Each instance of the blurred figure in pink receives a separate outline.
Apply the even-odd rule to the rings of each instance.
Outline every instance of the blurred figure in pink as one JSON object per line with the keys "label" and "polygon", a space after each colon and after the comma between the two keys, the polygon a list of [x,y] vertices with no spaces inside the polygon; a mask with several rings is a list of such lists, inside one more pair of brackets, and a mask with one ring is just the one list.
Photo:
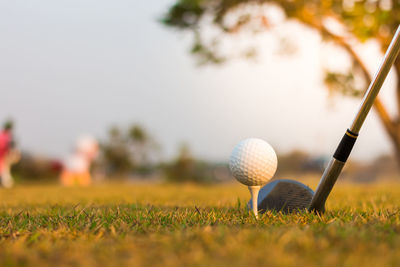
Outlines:
{"label": "blurred figure in pink", "polygon": [[67,186],[79,185],[80,186],[87,186],[91,184],[91,179],[90,168],[93,161],[97,156],[99,147],[97,142],[94,138],[89,136],[85,136],[78,139],[74,153],[68,158],[64,164],[63,170],[61,174],[61,181],[62,185]]}
{"label": "blurred figure in pink", "polygon": [[13,121],[7,121],[4,125],[3,129],[0,133],[0,171],[1,185],[6,188],[12,187],[14,183],[11,174],[11,166],[19,161],[20,155],[18,151],[14,148],[15,146],[12,133],[13,127]]}

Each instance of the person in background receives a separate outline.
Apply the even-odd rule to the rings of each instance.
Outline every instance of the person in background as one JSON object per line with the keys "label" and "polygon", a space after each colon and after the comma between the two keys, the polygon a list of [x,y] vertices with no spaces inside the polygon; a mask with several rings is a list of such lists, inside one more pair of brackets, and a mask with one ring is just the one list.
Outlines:
{"label": "person in background", "polygon": [[11,173],[11,166],[19,161],[20,156],[19,152],[15,148],[15,144],[13,138],[12,132],[13,128],[13,121],[8,121],[4,124],[3,129],[0,133],[0,175],[1,185],[6,188],[12,187],[14,183]]}
{"label": "person in background", "polygon": [[62,185],[67,186],[79,185],[80,186],[87,186],[91,184],[91,180],[90,168],[92,163],[97,155],[98,151],[98,144],[96,140],[90,136],[86,136],[79,139],[78,140],[75,151],[71,156],[67,158],[60,178]]}

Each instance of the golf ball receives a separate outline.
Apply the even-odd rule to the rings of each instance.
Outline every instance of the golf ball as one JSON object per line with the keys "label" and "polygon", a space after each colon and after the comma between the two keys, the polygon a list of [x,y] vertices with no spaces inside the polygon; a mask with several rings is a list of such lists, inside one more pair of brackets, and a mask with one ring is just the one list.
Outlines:
{"label": "golf ball", "polygon": [[242,141],[234,147],[229,162],[229,167],[233,176],[240,182],[248,186],[260,186],[265,184],[272,178],[276,171],[277,167],[277,157],[273,148],[265,141],[257,138],[250,138]]}

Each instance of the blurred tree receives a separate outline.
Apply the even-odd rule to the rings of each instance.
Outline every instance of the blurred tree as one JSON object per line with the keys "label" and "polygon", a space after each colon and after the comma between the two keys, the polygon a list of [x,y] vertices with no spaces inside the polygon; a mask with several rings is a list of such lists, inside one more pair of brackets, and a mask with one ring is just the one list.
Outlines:
{"label": "blurred tree", "polygon": [[144,167],[149,164],[149,153],[154,150],[158,149],[158,146],[144,128],[140,125],[134,125],[129,128],[128,132],[128,136],[133,155],[134,158],[138,165]]}
{"label": "blurred tree", "polygon": [[60,161],[43,157],[34,156],[28,153],[23,152],[21,156],[21,160],[17,164],[13,166],[13,172],[17,181],[25,180],[26,181],[41,181],[39,182],[48,181],[58,181],[59,176],[62,169],[62,164]]}
{"label": "blurred tree", "polygon": [[103,165],[105,165],[106,171],[109,174],[125,175],[130,173],[133,171],[143,172],[148,171],[150,163],[149,160],[149,154],[157,149],[158,147],[151,137],[142,126],[135,124],[130,127],[126,130],[116,127],[112,127],[109,132],[108,139],[101,144],[101,149],[102,155],[101,160]]}
{"label": "blurred tree", "polygon": [[[372,80],[371,75],[362,59],[354,47],[355,41],[364,41],[374,39],[380,44],[382,51],[385,51],[389,44],[392,36],[400,21],[400,1],[386,0],[324,0],[320,1],[284,0],[177,0],[161,20],[165,25],[182,30],[190,30],[194,35],[194,42],[191,52],[199,57],[202,63],[221,63],[231,57],[225,54],[226,49],[221,49],[220,42],[240,32],[253,32],[272,31],[275,26],[265,10],[269,8],[279,9],[284,13],[286,21],[295,21],[318,32],[325,42],[331,42],[344,50],[352,61],[351,67],[346,73],[339,73],[327,71],[324,80],[328,89],[352,96],[362,96],[366,85]],[[393,145],[400,166],[400,79],[397,79],[397,94],[396,101],[398,109],[396,116],[391,117],[379,97],[375,101],[374,107]],[[396,59],[395,66],[397,77],[400,77],[400,59]],[[247,57],[256,55],[254,49],[250,49],[242,54]],[[362,87],[356,78],[360,78]],[[217,32],[213,35],[209,32]]]}
{"label": "blurred tree", "polygon": [[280,155],[279,156],[279,167],[277,171],[276,176],[279,176],[291,174],[297,174],[305,171],[305,165],[309,162],[311,158],[310,155],[303,151],[299,150],[295,150],[286,154]]}
{"label": "blurred tree", "polygon": [[100,145],[102,157],[102,165],[105,165],[106,170],[107,174],[114,174],[121,175],[126,174],[132,170],[134,163],[130,153],[126,138],[122,134],[120,129],[116,127],[112,127],[109,131],[108,139]]}
{"label": "blurred tree", "polygon": [[204,183],[208,183],[214,180],[214,177],[210,173],[210,167],[206,163],[195,160],[191,153],[188,144],[182,144],[179,150],[178,155],[174,161],[169,164],[167,164],[163,167],[167,180],[171,182],[187,182]]}

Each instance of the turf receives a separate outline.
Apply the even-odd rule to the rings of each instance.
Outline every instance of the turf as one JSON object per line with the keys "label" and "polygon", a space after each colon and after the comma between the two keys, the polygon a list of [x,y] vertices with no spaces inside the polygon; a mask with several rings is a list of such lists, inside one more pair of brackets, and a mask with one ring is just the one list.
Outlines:
{"label": "turf", "polygon": [[271,266],[378,266],[397,265],[400,261],[400,184],[380,185],[360,185],[340,184],[335,188],[327,206],[328,212],[322,216],[307,213],[287,215],[268,212],[257,221],[246,209],[245,204],[249,197],[248,189],[238,184],[213,186],[178,185],[113,184],[82,188],[63,188],[56,186],[23,186],[8,190],[0,189],[0,265],[5,266],[100,266],[256,266],[260,265]]}

